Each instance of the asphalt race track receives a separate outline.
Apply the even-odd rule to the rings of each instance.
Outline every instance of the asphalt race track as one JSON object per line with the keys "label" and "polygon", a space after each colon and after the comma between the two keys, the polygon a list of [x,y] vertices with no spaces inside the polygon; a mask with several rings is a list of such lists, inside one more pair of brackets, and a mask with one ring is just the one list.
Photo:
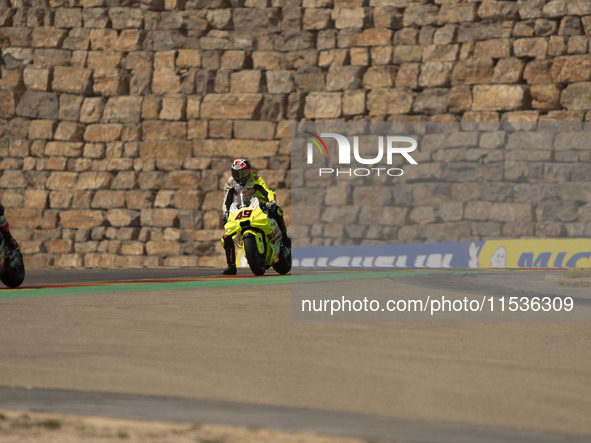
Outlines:
{"label": "asphalt race track", "polygon": [[[292,285],[288,276],[251,277],[245,269],[238,277],[224,278],[212,269],[141,269],[131,270],[29,271],[23,289],[0,289],[0,408],[147,420],[213,423],[304,431],[399,442],[582,442],[591,439],[591,385],[589,379],[591,364],[591,296],[589,288],[568,288],[546,279],[547,271],[399,272],[372,280],[392,293],[422,296],[568,296],[574,298],[579,321],[440,322],[297,322],[292,319]],[[337,291],[340,275],[334,272],[326,286]],[[359,285],[371,290],[361,274],[347,286]]]}

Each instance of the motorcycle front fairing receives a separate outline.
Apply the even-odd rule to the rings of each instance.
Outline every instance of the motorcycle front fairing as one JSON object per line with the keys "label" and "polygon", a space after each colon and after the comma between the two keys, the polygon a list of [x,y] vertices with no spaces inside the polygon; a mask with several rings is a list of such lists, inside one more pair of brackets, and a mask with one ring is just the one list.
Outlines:
{"label": "motorcycle front fairing", "polygon": [[247,207],[239,207],[234,202],[231,207],[229,213],[228,221],[225,226],[225,232],[226,236],[232,236],[240,247],[243,247],[242,237],[249,235],[255,237],[258,252],[265,255],[265,263],[269,266],[277,258],[280,247],[279,237],[280,231],[276,221],[268,217],[266,213],[261,209],[258,199],[254,198]]}

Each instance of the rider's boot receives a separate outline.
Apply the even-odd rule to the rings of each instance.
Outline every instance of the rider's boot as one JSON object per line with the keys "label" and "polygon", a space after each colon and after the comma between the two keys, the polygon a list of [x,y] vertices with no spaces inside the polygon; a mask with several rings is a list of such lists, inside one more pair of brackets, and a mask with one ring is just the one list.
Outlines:
{"label": "rider's boot", "polygon": [[222,239],[222,244],[225,250],[228,267],[222,271],[222,275],[237,275],[237,270],[235,262],[236,261],[235,254],[235,248],[233,239],[225,235]]}
{"label": "rider's boot", "polygon": [[291,249],[291,240],[287,234],[287,230],[283,216],[283,212],[281,208],[277,207],[276,214],[276,219],[278,223],[280,229],[282,233],[282,239],[283,245],[287,247],[289,249]]}

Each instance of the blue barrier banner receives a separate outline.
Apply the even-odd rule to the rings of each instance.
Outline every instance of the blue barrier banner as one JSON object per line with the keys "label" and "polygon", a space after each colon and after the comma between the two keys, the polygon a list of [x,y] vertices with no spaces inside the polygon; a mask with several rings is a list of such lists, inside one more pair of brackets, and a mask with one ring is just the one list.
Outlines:
{"label": "blue barrier banner", "polygon": [[293,250],[293,267],[376,268],[439,268],[456,269],[479,268],[586,268],[591,267],[591,239],[528,239],[494,240],[471,242],[453,242],[425,244],[360,245],[356,246],[324,246],[297,248]]}
{"label": "blue barrier banner", "polygon": [[447,243],[420,244],[371,245],[351,246],[326,246],[298,248],[293,250],[294,266],[303,267],[351,267],[374,268],[378,267],[395,268],[461,268],[478,267],[478,252],[483,246],[485,242],[449,242]]}

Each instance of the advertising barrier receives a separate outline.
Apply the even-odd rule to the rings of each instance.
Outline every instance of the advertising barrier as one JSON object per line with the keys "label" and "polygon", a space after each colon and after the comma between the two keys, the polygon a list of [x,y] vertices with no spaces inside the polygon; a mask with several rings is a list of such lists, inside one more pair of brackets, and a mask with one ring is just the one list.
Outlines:
{"label": "advertising barrier", "polygon": [[[376,268],[439,268],[456,269],[481,268],[591,268],[591,239],[579,238],[577,239],[523,239],[493,240],[473,242],[453,242],[426,244],[406,244],[343,246],[326,246],[297,248],[293,249],[293,267]],[[246,265],[245,261],[241,261],[242,266]]]}

